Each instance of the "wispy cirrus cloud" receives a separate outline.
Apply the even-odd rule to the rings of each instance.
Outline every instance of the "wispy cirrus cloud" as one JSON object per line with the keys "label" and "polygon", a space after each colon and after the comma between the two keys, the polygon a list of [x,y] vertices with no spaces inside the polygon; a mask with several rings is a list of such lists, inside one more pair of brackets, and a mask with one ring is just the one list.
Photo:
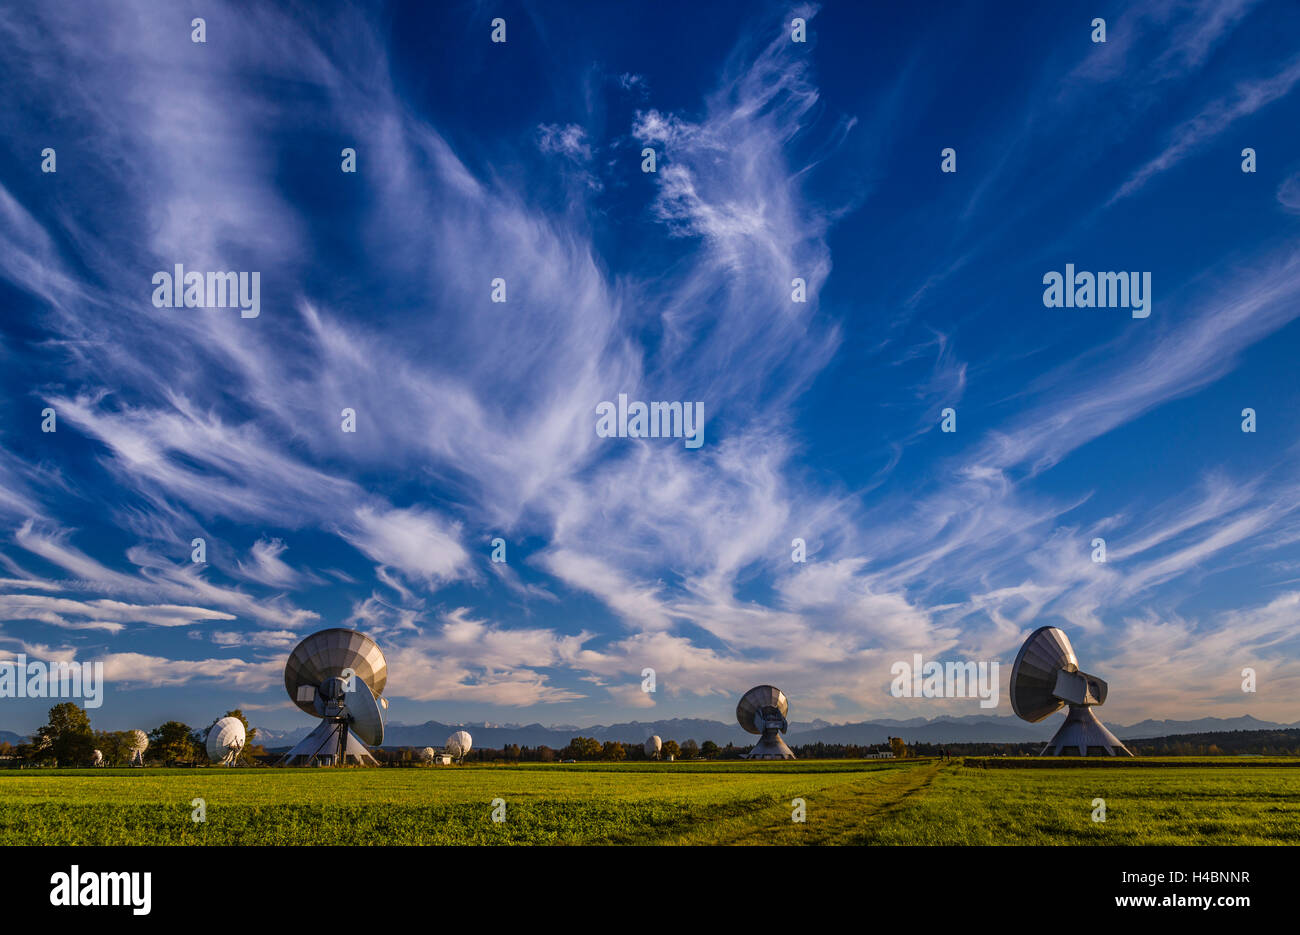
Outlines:
{"label": "wispy cirrus cloud", "polygon": [[1109,200],[1112,204],[1133,194],[1147,184],[1150,179],[1176,165],[1206,142],[1219,136],[1236,122],[1289,95],[1300,78],[1300,60],[1294,60],[1274,75],[1238,85],[1231,94],[1212,102],[1197,114],[1174,130],[1167,145],[1159,154],[1143,165],[1124,182]]}

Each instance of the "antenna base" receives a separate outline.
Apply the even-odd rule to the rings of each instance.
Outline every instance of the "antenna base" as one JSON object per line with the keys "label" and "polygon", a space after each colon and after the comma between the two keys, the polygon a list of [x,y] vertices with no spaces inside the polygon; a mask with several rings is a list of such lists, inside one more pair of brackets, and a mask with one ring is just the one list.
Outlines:
{"label": "antenna base", "polygon": [[342,720],[325,720],[278,761],[277,766],[325,766],[353,764],[362,765],[378,765],[377,761],[359,738],[348,729],[347,722]]}
{"label": "antenna base", "polygon": [[1091,755],[1134,756],[1105,726],[1096,716],[1089,705],[1070,705],[1065,722],[1039,754],[1043,756],[1078,756],[1085,757]]}
{"label": "antenna base", "polygon": [[786,744],[776,728],[769,728],[763,731],[762,736],[748,754],[742,756],[746,759],[763,759],[792,760],[797,758]]}

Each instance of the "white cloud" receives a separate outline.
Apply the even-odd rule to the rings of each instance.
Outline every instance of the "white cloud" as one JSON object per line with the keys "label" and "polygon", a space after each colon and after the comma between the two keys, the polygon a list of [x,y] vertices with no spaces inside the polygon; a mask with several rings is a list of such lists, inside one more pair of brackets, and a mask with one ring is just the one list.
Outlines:
{"label": "white cloud", "polygon": [[495,705],[522,706],[579,700],[583,694],[554,685],[543,669],[574,666],[590,633],[565,636],[548,629],[515,627],[507,629],[472,616],[467,608],[458,608],[444,615],[441,622],[427,633],[400,638],[389,653],[389,694],[418,700],[461,701]]}
{"label": "white cloud", "polygon": [[203,659],[195,660],[173,659],[141,653],[107,653],[102,659],[104,666],[104,678],[110,690],[117,686],[172,687],[186,685],[199,681],[214,681],[242,689],[256,691],[271,690],[283,681],[283,661],[279,659],[257,662],[234,659]]}
{"label": "white cloud", "polygon": [[439,583],[459,577],[468,571],[469,555],[459,541],[460,526],[446,526],[435,514],[415,508],[390,510],[377,512],[369,508],[361,508],[354,514],[352,527],[341,534],[359,550],[378,563],[395,568],[413,578]]}
{"label": "white cloud", "polygon": [[538,145],[541,152],[561,154],[579,163],[589,162],[592,156],[592,150],[586,139],[586,132],[580,125],[570,124],[562,127],[554,124],[543,124],[538,129]]}
{"label": "white cloud", "polygon": [[1280,185],[1277,192],[1277,200],[1288,212],[1300,214],[1300,171],[1287,177]]}
{"label": "white cloud", "polygon": [[[163,627],[186,627],[217,620],[227,621],[236,619],[233,615],[200,607],[179,605],[140,605],[105,599],[83,601],[44,595],[16,594],[0,594],[0,618],[12,620],[35,620],[70,629],[100,629],[115,633],[121,631],[126,624],[140,624]],[[77,617],[88,618],[83,620],[68,619]]]}
{"label": "white cloud", "polygon": [[1181,161],[1202,144],[1218,136],[1239,120],[1288,95],[1300,79],[1300,60],[1296,60],[1275,75],[1238,86],[1231,95],[1212,102],[1199,113],[1175,130],[1169,143],[1161,153],[1137,170],[1116,192],[1110,200],[1111,204],[1129,196],[1145,185],[1155,175],[1166,170]]}
{"label": "white cloud", "polygon": [[238,563],[238,573],[246,579],[274,587],[294,587],[302,581],[303,576],[283,561],[280,557],[288,548],[280,539],[259,539],[251,549],[252,560],[250,564]]}

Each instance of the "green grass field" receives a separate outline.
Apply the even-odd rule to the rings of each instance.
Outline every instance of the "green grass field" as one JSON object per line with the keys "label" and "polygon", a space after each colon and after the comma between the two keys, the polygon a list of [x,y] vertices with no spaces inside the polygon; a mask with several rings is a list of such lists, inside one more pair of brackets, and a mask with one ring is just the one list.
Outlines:
{"label": "green grass field", "polygon": [[[330,843],[451,844],[1300,844],[1300,769],[1224,759],[1223,765],[1133,769],[1011,768],[981,769],[929,762],[832,761],[480,766],[416,769],[192,769],[0,771],[0,842],[8,844],[307,844]],[[806,801],[806,822],[791,821],[795,797]],[[491,821],[494,798],[506,802],[506,821]],[[195,797],[206,801],[206,822],[192,821]],[[1106,822],[1092,821],[1096,797],[1106,801]]]}

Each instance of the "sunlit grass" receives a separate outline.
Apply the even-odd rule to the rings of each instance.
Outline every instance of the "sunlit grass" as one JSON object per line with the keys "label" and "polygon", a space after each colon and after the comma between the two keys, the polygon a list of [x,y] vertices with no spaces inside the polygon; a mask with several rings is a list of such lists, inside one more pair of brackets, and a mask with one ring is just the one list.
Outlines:
{"label": "sunlit grass", "polygon": [[[1212,767],[975,769],[929,762],[828,761],[474,766],[418,769],[249,769],[37,770],[0,772],[0,842],[66,844],[625,844],[630,843],[1019,844],[1300,844],[1300,769],[1235,764]],[[505,801],[506,821],[491,821],[495,799]],[[196,797],[205,802],[206,822],[192,821]],[[793,822],[794,799],[803,799],[806,821]],[[1092,820],[1098,798],[1105,800],[1106,821]]]}

